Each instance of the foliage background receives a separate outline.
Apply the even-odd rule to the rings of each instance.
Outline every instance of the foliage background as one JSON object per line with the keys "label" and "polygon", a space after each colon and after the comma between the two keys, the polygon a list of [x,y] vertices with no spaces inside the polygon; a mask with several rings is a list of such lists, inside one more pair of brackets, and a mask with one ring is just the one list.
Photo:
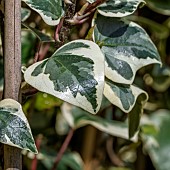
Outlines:
{"label": "foliage background", "polygon": [[[169,134],[170,114],[170,93],[169,89],[170,83],[170,38],[169,34],[170,26],[170,0],[163,1],[159,0],[155,1],[148,0],[146,5],[142,8],[140,8],[132,15],[128,18],[138,23],[146,30],[157,47],[161,56],[163,64],[161,68],[156,65],[148,66],[139,70],[135,79],[135,83],[149,94],[149,99],[146,105],[142,116],[138,142],[134,143],[116,136],[111,136],[101,131],[90,125],[76,129],[69,145],[63,157],[58,166],[57,170],[80,170],[82,169],[89,170],[93,169],[98,170],[150,170],[154,169],[161,170],[170,170],[170,164],[169,158],[170,148],[170,138]],[[27,95],[27,89],[23,90],[23,109],[29,121],[39,152],[37,158],[31,153],[23,151],[24,158],[23,165],[23,170],[48,170],[52,169],[56,156],[64,141],[69,131],[69,127],[67,123],[62,117],[61,110],[62,101],[45,93],[39,92],[30,96]],[[22,64],[26,66],[30,65],[33,61],[41,42],[31,31],[26,30],[23,25],[22,36]],[[122,122],[126,120],[127,114],[111,104],[108,100],[104,98],[101,110],[98,115],[109,120],[114,120]],[[30,17],[24,22],[34,28],[43,32],[47,35],[53,36],[55,27],[46,25],[38,14],[30,9],[31,13]],[[73,27],[69,36],[69,40],[83,39],[87,36],[90,26],[90,19],[84,23]],[[50,57],[55,48],[55,43],[43,42],[38,55],[43,58]],[[0,90],[2,95],[3,79],[3,68],[2,64],[3,60],[1,48],[0,55]],[[86,2],[78,0],[77,11]],[[23,2],[22,6],[28,8]]]}

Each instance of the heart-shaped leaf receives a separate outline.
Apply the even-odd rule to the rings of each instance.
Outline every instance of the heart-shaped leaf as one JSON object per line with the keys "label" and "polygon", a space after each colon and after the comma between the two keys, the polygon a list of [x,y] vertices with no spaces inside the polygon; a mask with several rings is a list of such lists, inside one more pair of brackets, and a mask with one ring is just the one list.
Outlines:
{"label": "heart-shaped leaf", "polygon": [[105,97],[113,104],[120,108],[123,111],[127,113],[129,113],[133,108],[136,102],[138,97],[142,94],[144,94],[145,98],[141,101],[146,102],[148,98],[147,93],[137,87],[133,85],[120,84],[112,82],[111,80],[106,79],[105,83],[104,92]]}
{"label": "heart-shaped leaf", "polygon": [[93,37],[95,41],[100,47],[105,56],[106,61],[105,64],[105,73],[108,78],[117,83],[132,84],[137,70],[144,66],[154,63],[160,63],[160,57],[156,48],[145,31],[138,25],[133,22],[123,21],[115,18],[111,18],[98,15],[95,21],[95,26],[94,30]]}
{"label": "heart-shaped leaf", "polygon": [[21,0],[23,1],[31,8],[40,14],[43,20],[49,25],[57,25],[59,23],[60,19],[64,14],[64,13],[62,5],[62,0]]}
{"label": "heart-shaped leaf", "polygon": [[59,98],[72,104],[80,107],[94,114],[99,110],[101,104],[104,84],[104,57],[100,49],[96,44],[91,41],[83,40],[77,40],[66,44],[60,48],[49,58],[42,61],[36,63],[29,67],[24,74],[25,80],[26,82],[39,90],[53,95]]}
{"label": "heart-shaped leaf", "polygon": [[14,100],[10,99],[5,99],[1,101],[0,102],[0,142],[9,145],[14,146],[19,148],[24,149],[37,153],[37,151],[31,131],[29,124],[23,112],[20,104]]}

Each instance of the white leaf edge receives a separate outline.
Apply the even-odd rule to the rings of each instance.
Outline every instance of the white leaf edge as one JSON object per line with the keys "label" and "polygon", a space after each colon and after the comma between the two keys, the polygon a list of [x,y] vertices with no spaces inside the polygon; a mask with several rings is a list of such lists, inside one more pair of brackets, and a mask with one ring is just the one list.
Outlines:
{"label": "white leaf edge", "polygon": [[[15,115],[16,116],[23,120],[26,124],[28,129],[33,141],[34,141],[34,139],[32,135],[31,129],[29,125],[29,123],[23,112],[22,107],[18,102],[12,99],[2,99],[4,100],[0,101],[0,107],[9,108],[7,107],[14,108],[18,109],[18,111],[14,113],[10,113],[11,115]],[[23,148],[18,145],[16,145],[10,141],[10,140],[6,134],[5,135],[5,136],[7,140],[8,141],[3,143],[5,144],[16,147],[22,149],[27,150],[33,152],[28,148]],[[35,154],[39,153],[38,152],[36,148],[36,144],[35,146],[36,151]]]}
{"label": "white leaf edge", "polygon": [[[124,139],[130,140],[134,142],[137,142],[138,140],[138,134],[136,134],[131,138],[129,139],[128,124],[127,127],[121,127],[107,122],[107,127],[101,125],[100,123],[89,120],[82,120],[82,121],[75,125],[73,116],[72,115],[71,111],[73,106],[70,104],[66,102],[64,102],[61,107],[61,112],[68,123],[73,129],[77,129],[84,126],[89,125],[90,125],[96,128],[101,131],[111,135],[119,137]],[[93,116],[97,116],[95,115],[90,115]]]}
{"label": "white leaf edge", "polygon": [[130,106],[128,110],[125,110],[119,97],[118,97],[107,83],[105,83],[104,92],[104,96],[114,105],[121,109],[123,112],[128,113],[132,110],[135,105],[137,99],[139,95],[144,94],[146,95],[146,99],[143,102],[143,104],[147,102],[146,101],[148,100],[148,94],[146,92],[139,88],[133,85],[130,85],[131,91],[132,89],[132,94],[134,95],[135,99],[134,103]]}
{"label": "white leaf edge", "polygon": [[95,113],[94,111],[91,104],[86,98],[87,97],[82,96],[78,93],[76,97],[77,98],[74,98],[70,90],[68,88],[67,92],[58,92],[54,90],[54,86],[53,82],[49,79],[49,73],[48,75],[42,74],[42,73],[37,76],[31,76],[31,74],[37,66],[43,62],[48,59],[43,60],[34,64],[27,68],[27,69],[24,74],[25,81],[32,86],[37,89],[43,92],[45,92],[61,99],[72,104],[82,108],[93,114],[95,114],[99,111],[102,100],[103,91],[104,87],[104,56],[97,44],[91,41],[85,40],[74,40],[64,45],[57,50],[53,55],[57,53],[57,51],[58,51],[64,47],[72,43],[79,42],[86,44],[90,46],[90,48],[84,49],[76,49],[68,51],[66,52],[71,52],[74,54],[84,56],[84,55],[88,56],[88,58],[92,59],[94,63],[94,77],[98,84],[96,87],[97,91],[97,103],[98,105]]}
{"label": "white leaf edge", "polygon": [[[138,0],[138,3],[134,6],[134,10],[131,12],[127,12],[123,13],[119,12],[117,13],[109,12],[105,12],[101,10],[98,8],[98,12],[102,15],[108,17],[117,17],[117,18],[121,17],[119,18],[124,17],[130,15],[134,13],[138,7],[139,4],[141,3],[145,3],[145,1],[143,0]],[[127,0],[127,2],[130,2],[135,0]],[[99,6],[99,7],[104,5],[107,3],[104,3]],[[120,0],[115,0],[118,1]]]}
{"label": "white leaf edge", "polygon": [[[98,8],[97,9],[98,12],[102,15],[108,17],[115,17],[119,18],[124,17],[130,15],[134,13],[138,7],[140,3],[142,3],[146,4],[147,3],[143,0],[138,0],[138,2],[134,7],[134,11],[130,12],[126,12],[125,10],[125,13],[117,12],[118,13],[109,12],[105,12],[101,10]],[[93,0],[87,0],[89,3],[93,3],[95,1]],[[107,5],[106,4],[106,2],[104,2],[104,3],[99,6],[99,7]],[[130,2],[135,0],[127,0],[127,2]],[[114,0],[118,2],[119,1],[121,0]]]}
{"label": "white leaf edge", "polygon": [[23,19],[22,17],[22,22],[23,22],[29,18],[31,14],[31,10],[30,10],[26,8],[23,8],[22,6],[21,11],[25,12],[23,11],[27,11],[27,15],[25,16],[24,17]]}
{"label": "white leaf edge", "polygon": [[[126,79],[117,72],[118,71],[113,70],[109,67],[107,62],[105,60],[105,76],[110,79],[114,82],[125,84],[132,84],[133,82],[137,71],[141,68],[151,64],[160,64],[161,67],[162,65],[162,63],[154,58],[155,59],[148,57],[144,59],[142,58],[138,58],[134,56],[126,57],[125,56],[118,53],[117,52],[117,57],[114,56],[114,58],[124,61],[131,67],[133,73],[133,77],[130,80]],[[122,20],[123,22],[128,24],[131,27],[137,27],[144,31],[147,34],[145,30],[139,25],[134,22],[130,21]],[[152,44],[155,49],[156,51],[157,49],[155,45],[151,40],[149,37],[148,41]],[[95,19],[93,19],[92,26],[95,26]],[[94,41],[95,42],[94,30],[92,36],[92,37]],[[104,46],[103,47],[104,49]]]}
{"label": "white leaf edge", "polygon": [[53,26],[55,26],[59,24],[60,20],[64,15],[64,10],[63,13],[62,12],[61,17],[56,20],[52,20],[52,18],[46,15],[41,11],[43,10],[39,10],[31,6],[33,5],[30,4],[26,2],[29,2],[29,0],[21,0],[24,2],[32,9],[38,13],[42,18],[46,24]]}

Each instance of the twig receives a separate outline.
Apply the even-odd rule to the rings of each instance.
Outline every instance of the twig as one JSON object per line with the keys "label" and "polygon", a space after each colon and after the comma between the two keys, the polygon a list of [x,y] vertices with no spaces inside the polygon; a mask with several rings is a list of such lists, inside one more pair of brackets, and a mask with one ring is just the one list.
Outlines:
{"label": "twig", "polygon": [[39,52],[42,45],[42,44],[41,40],[39,44],[38,43],[38,48],[36,53],[35,54],[34,59],[34,63],[38,61],[39,59]]}
{"label": "twig", "polygon": [[[70,31],[72,27],[72,26],[68,21],[68,20],[73,18],[75,14],[76,2],[76,0],[73,0],[69,1],[65,1],[66,5],[66,10],[65,15],[57,29],[55,35],[55,40],[57,40],[56,43],[56,48],[59,48],[60,47],[67,42],[69,37]],[[57,34],[57,38],[56,36]]]}
{"label": "twig", "polygon": [[[36,145],[38,152],[40,149],[40,147],[42,142],[43,136],[41,134],[37,136],[36,141]],[[37,157],[35,154],[33,161],[32,160],[31,170],[37,170],[37,166],[38,162]]]}
{"label": "twig", "polygon": [[61,32],[61,28],[63,24],[64,18],[61,18],[59,24],[57,26],[55,31],[54,38],[56,42],[60,42],[59,35],[60,30]]}
{"label": "twig", "polygon": [[96,1],[90,4],[89,5],[86,9],[84,13],[85,14],[94,10],[95,8],[96,10],[96,6],[97,7],[103,3],[107,1],[108,0],[96,0]]}
{"label": "twig", "polygon": [[111,136],[107,141],[106,146],[107,152],[110,159],[113,164],[119,166],[124,166],[124,164],[122,160],[116,155],[113,149],[113,139]]}
{"label": "twig", "polygon": [[62,146],[59,151],[55,160],[55,162],[53,166],[52,170],[56,170],[58,164],[62,157],[70,142],[74,133],[74,130],[71,128]]}

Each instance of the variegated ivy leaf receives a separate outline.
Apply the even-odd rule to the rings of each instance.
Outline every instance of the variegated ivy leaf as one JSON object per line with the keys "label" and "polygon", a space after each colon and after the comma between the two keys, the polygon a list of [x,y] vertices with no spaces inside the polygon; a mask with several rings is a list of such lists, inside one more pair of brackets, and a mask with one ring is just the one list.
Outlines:
{"label": "variegated ivy leaf", "polygon": [[95,21],[95,26],[93,34],[93,37],[95,41],[100,47],[105,56],[105,73],[108,78],[117,83],[132,84],[137,70],[144,66],[154,63],[160,63],[160,57],[156,48],[145,31],[138,25],[133,22],[124,21],[114,18],[110,18],[98,15]]}
{"label": "variegated ivy leaf", "polygon": [[133,85],[120,84],[116,83],[113,82],[107,79],[105,82],[104,93],[105,97],[113,104],[120,108],[123,111],[127,113],[129,113],[131,111],[135,104],[138,97],[142,94],[146,95],[142,102],[146,102],[148,98],[147,94],[144,91]]}
{"label": "variegated ivy leaf", "polygon": [[59,23],[60,19],[64,14],[64,13],[62,5],[62,0],[21,0],[23,1],[31,8],[40,14],[43,20],[49,25],[57,25]]}
{"label": "variegated ivy leaf", "polygon": [[[73,129],[77,129],[84,126],[89,125],[93,126],[101,131],[109,134],[115,136],[120,137],[125,139],[129,139],[128,130],[128,126],[125,122],[121,122],[112,120],[108,120],[100,117],[96,115],[92,115],[85,111],[77,107],[71,105],[65,102],[62,106],[61,109],[61,111],[63,115],[68,123]],[[137,136],[133,136],[135,137],[131,138],[132,141],[136,141],[137,140]]]}
{"label": "variegated ivy leaf", "polygon": [[[101,15],[109,17],[123,17],[131,14],[134,13],[137,8],[139,4],[143,2],[144,4],[144,0],[109,0],[105,2],[98,7],[98,11]],[[96,0],[87,0],[91,3],[95,1]]]}
{"label": "variegated ivy leaf", "polygon": [[37,153],[37,151],[31,131],[29,124],[23,112],[20,104],[14,100],[10,99],[5,99],[1,101],[0,102],[0,142],[9,145],[14,146],[19,148],[24,149]]}
{"label": "variegated ivy leaf", "polygon": [[91,41],[83,40],[76,40],[66,44],[57,50],[50,58],[36,63],[29,67],[26,71],[24,75],[26,82],[39,90],[53,95],[59,98],[72,104],[80,107],[94,114],[99,110],[101,104],[104,85],[104,57],[100,49],[96,44]]}
{"label": "variegated ivy leaf", "polygon": [[30,17],[31,11],[29,9],[25,8],[21,8],[21,19],[23,23],[27,18],[28,20],[29,15]]}

